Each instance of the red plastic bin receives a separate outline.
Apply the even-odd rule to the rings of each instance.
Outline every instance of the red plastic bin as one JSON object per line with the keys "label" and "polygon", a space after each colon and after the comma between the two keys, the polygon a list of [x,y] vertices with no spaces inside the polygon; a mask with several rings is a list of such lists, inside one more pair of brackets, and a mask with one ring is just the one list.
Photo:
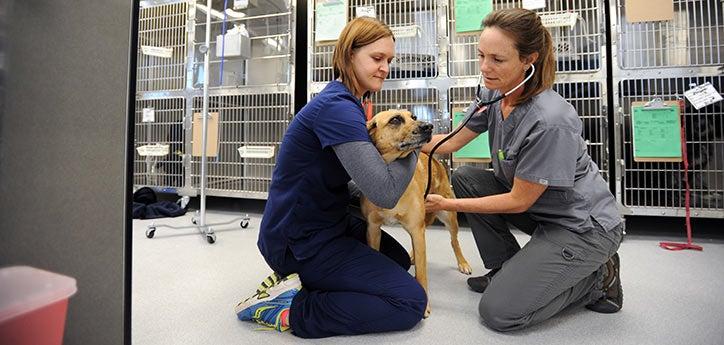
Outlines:
{"label": "red plastic bin", "polygon": [[77,290],[75,279],[70,277],[27,266],[0,267],[0,345],[53,345],[62,344],[67,310],[68,300]]}

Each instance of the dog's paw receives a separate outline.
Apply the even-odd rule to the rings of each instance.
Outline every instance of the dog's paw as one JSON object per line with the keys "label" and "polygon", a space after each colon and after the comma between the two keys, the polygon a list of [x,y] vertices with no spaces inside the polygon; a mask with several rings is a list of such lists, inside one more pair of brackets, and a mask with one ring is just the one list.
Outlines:
{"label": "dog's paw", "polygon": [[458,270],[462,273],[468,275],[470,275],[472,272],[471,266],[466,262],[459,262],[458,265]]}
{"label": "dog's paw", "polygon": [[431,312],[430,304],[428,302],[428,304],[424,313],[423,318],[428,318],[430,316]]}

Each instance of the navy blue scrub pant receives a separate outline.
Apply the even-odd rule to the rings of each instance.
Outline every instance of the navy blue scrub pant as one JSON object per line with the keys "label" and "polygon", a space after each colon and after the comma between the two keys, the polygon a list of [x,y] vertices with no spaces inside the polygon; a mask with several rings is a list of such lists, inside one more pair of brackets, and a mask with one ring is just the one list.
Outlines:
{"label": "navy blue scrub pant", "polygon": [[366,244],[366,225],[363,220],[350,216],[347,235],[338,238],[321,247],[316,255],[303,261],[296,261],[289,251],[284,267],[272,267],[278,274],[298,273],[303,287],[293,300],[290,309],[290,326],[295,335],[304,338],[319,338],[337,335],[351,335],[411,329],[422,319],[427,303],[427,297],[423,287],[406,271],[410,266],[409,256],[405,249],[388,234],[383,232],[380,252],[374,250]]}

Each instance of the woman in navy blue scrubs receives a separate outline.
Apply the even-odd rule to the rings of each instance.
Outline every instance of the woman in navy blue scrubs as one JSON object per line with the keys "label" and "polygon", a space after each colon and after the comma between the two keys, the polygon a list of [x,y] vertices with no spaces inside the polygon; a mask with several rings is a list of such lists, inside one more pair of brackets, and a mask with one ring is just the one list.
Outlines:
{"label": "woman in navy blue scrubs", "polygon": [[359,17],[348,23],[337,41],[333,58],[334,80],[296,115],[285,134],[280,148],[260,229],[258,244],[261,253],[275,273],[268,282],[271,287],[258,290],[256,294],[238,305],[236,311],[239,319],[254,321],[280,331],[291,329],[297,337],[311,338],[392,331],[410,329],[422,319],[428,301],[424,290],[407,271],[410,265],[408,254],[391,236],[384,234],[380,252],[370,249],[365,240],[366,223],[362,220],[352,216],[349,209],[350,197],[348,183],[352,179],[364,195],[380,207],[393,208],[411,180],[419,152],[387,165],[369,139],[361,100],[370,93],[379,91],[389,72],[389,65],[394,57],[394,36],[386,25],[373,18]]}

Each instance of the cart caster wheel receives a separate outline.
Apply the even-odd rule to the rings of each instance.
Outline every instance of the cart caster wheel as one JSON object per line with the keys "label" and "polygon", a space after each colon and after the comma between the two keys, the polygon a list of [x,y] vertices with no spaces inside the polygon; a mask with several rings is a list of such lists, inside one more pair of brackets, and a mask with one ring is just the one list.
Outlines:
{"label": "cart caster wheel", "polygon": [[245,229],[246,228],[249,226],[249,220],[248,220],[245,219],[240,222],[240,227]]}
{"label": "cart caster wheel", "polygon": [[197,220],[194,216],[191,220],[192,224],[196,225],[197,224]]}
{"label": "cart caster wheel", "polygon": [[215,243],[215,236],[213,235],[207,235],[206,238],[208,243],[211,244]]}
{"label": "cart caster wheel", "polygon": [[146,237],[148,238],[152,238],[154,237],[156,228],[155,227],[151,227],[146,230]]}

